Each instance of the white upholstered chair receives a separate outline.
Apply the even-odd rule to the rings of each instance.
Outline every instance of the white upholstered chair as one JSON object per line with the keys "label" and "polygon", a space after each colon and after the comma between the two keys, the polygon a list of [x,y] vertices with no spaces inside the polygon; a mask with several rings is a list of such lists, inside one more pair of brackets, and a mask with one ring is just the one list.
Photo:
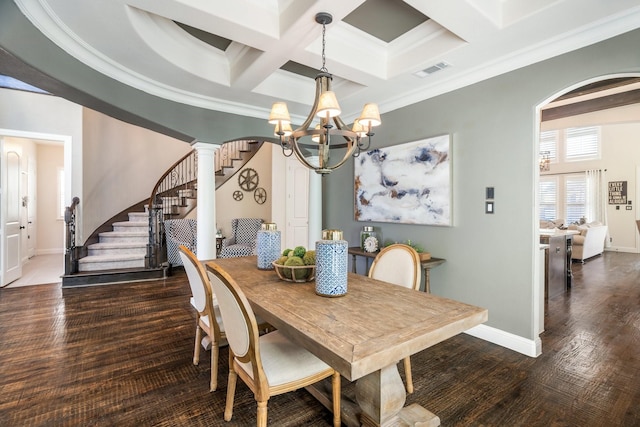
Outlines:
{"label": "white upholstered chair", "polygon": [[[373,261],[369,271],[368,276],[375,279],[406,287],[415,290],[419,290],[421,277],[421,267],[419,255],[412,247],[404,244],[393,244],[382,249]],[[411,370],[410,357],[404,358],[404,366],[406,382],[406,388],[408,393],[413,393],[413,386]]]}
{"label": "white upholstered chair", "polygon": [[[222,340],[226,340],[223,324],[216,298],[211,289],[209,279],[203,266],[198,260],[193,252],[183,245],[180,245],[179,251],[190,286],[192,294],[191,303],[196,310],[196,329],[193,361],[194,365],[198,365],[200,353],[200,346],[204,337],[202,335],[202,331],[211,343],[211,370],[210,391],[215,391],[217,387],[218,367],[219,347]],[[207,347],[205,339],[205,347]]]}
{"label": "white upholstered chair", "polygon": [[308,386],[328,377],[332,377],[334,426],[341,426],[340,409],[340,374],[308,351],[290,341],[278,331],[259,336],[256,318],[246,297],[235,281],[225,271],[214,264],[209,264],[208,275],[214,292],[218,298],[222,317],[228,332],[227,338],[229,345],[229,374],[224,419],[228,422],[232,419],[235,390],[238,375],[252,391],[257,402],[257,427],[265,427],[267,423],[267,403],[270,397]]}

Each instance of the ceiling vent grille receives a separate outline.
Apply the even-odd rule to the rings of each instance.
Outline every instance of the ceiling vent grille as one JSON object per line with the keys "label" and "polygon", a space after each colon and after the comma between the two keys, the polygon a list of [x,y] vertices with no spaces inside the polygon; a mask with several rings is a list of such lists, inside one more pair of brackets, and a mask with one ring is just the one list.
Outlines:
{"label": "ceiling vent grille", "polygon": [[419,71],[414,73],[417,77],[423,78],[434,73],[451,66],[449,63],[443,61],[438,63]]}

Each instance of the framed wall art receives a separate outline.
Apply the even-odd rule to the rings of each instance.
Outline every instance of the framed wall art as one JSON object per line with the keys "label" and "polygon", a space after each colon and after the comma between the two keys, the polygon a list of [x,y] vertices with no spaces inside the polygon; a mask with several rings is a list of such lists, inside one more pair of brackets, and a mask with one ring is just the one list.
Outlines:
{"label": "framed wall art", "polygon": [[451,207],[452,196],[451,161],[451,136],[447,134],[389,147],[376,149],[361,153],[355,160],[354,173],[355,177],[355,219],[359,221],[376,222],[389,222],[444,226],[452,226]]}

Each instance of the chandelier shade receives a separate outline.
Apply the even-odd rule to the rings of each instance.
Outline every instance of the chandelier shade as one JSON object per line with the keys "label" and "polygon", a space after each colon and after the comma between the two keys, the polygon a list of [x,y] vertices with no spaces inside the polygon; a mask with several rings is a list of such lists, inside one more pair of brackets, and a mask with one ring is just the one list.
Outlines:
{"label": "chandelier shade", "polygon": [[326,91],[321,94],[318,104],[317,116],[322,118],[326,118],[328,119],[334,117],[339,116],[341,112],[335,93],[332,91]]}
{"label": "chandelier shade", "polygon": [[277,102],[273,104],[270,114],[268,122],[279,126],[291,123],[290,114],[289,116],[288,108],[285,102]]}
{"label": "chandelier shade", "polygon": [[327,13],[317,13],[316,22],[322,25],[322,67],[315,78],[316,86],[314,103],[308,116],[302,125],[293,131],[291,127],[291,120],[286,103],[281,101],[274,102],[269,116],[268,123],[275,125],[275,133],[279,138],[284,155],[288,157],[293,154],[307,167],[322,175],[327,174],[343,165],[352,156],[357,157],[361,150],[367,150],[370,144],[370,138],[374,135],[372,128],[381,124],[380,114],[377,105],[373,103],[366,103],[359,118],[355,120],[350,130],[340,117],[341,111],[336,94],[331,89],[332,76],[325,67],[325,37],[326,25],[332,22],[332,16]]}
{"label": "chandelier shade", "polygon": [[363,111],[361,115],[357,120],[362,126],[367,127],[374,127],[380,125],[381,123],[380,115],[377,104],[369,103],[364,105]]}

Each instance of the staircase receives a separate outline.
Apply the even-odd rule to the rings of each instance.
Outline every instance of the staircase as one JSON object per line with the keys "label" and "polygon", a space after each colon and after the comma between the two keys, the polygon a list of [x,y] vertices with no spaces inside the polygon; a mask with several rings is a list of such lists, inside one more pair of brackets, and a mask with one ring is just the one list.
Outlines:
{"label": "staircase", "polygon": [[78,261],[78,268],[79,272],[134,268],[145,268],[146,247],[148,242],[149,212],[128,212],[129,221],[112,223],[113,231],[99,233],[99,242],[88,246],[88,255]]}
{"label": "staircase", "polygon": [[[65,265],[77,263],[77,272],[62,275],[62,287],[86,286],[116,282],[148,280],[166,277],[168,272],[168,266],[163,264],[158,254],[164,250],[163,236],[160,223],[163,219],[176,218],[183,218],[196,207],[197,197],[197,162],[195,150],[175,163],[159,180],[142,212],[128,212],[128,221],[116,221],[111,224],[112,231],[96,232],[87,240],[95,242],[84,247],[76,247],[69,251],[74,254],[86,254],[86,256],[74,255],[65,260]],[[239,140],[226,143],[216,152],[214,159],[215,180],[217,189],[243,167],[260,148],[265,140]],[[154,201],[153,212],[161,208],[162,220],[154,216],[155,222],[150,220],[149,205]],[[68,229],[75,230],[75,221],[71,226],[67,225]],[[108,229],[108,221],[100,229]]]}

